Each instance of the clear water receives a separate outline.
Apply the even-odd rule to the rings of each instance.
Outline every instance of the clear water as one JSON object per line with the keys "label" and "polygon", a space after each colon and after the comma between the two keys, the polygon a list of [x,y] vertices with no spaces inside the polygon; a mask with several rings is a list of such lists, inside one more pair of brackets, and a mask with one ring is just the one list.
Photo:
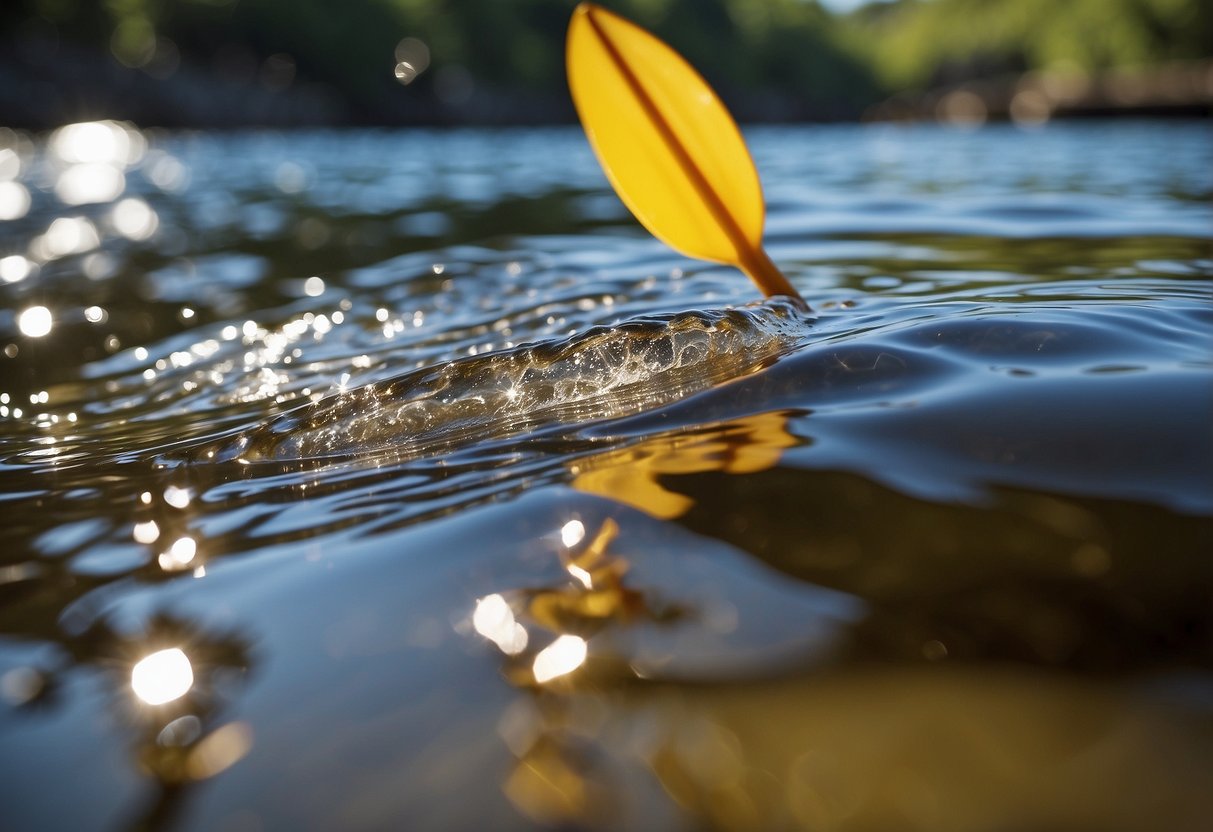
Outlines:
{"label": "clear water", "polygon": [[745,828],[990,830],[1201,829],[1213,809],[1213,283],[1213,136],[1207,123],[1114,123],[983,129],[791,128],[747,130],[769,199],[768,251],[814,308],[810,314],[760,300],[741,274],[679,257],[641,231],[612,196],[578,130],[146,135],[102,124],[33,140],[7,134],[0,164],[0,803],[9,829]]}

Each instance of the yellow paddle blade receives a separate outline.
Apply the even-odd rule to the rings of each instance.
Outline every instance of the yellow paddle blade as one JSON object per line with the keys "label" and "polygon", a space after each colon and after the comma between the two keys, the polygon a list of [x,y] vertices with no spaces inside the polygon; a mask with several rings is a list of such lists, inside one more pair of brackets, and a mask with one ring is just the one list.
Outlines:
{"label": "yellow paddle blade", "polygon": [[767,295],[799,296],[762,249],[765,207],[757,172],[736,123],[710,86],[676,51],[642,28],[594,4],[582,3],[574,12],[567,37],[567,70],[573,99],[588,138],[613,187],[638,220],[657,238],[688,256],[736,265],[748,274]]}

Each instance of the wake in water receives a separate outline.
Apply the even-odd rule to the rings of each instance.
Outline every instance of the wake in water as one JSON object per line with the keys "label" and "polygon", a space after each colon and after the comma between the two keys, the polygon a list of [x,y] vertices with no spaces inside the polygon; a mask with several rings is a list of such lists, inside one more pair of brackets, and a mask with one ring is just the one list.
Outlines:
{"label": "wake in water", "polygon": [[400,458],[429,456],[466,443],[513,436],[556,423],[617,418],[662,405],[759,370],[802,340],[808,319],[800,305],[782,299],[735,309],[646,317],[611,327],[597,327],[562,341],[528,345],[419,370],[327,398],[282,415],[202,454],[209,460],[284,460],[356,455],[392,449]]}

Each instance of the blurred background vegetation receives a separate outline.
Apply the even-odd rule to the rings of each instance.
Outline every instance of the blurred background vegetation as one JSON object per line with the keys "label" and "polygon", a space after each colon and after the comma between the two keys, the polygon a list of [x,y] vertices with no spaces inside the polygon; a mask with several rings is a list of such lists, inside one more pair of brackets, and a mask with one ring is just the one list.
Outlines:
{"label": "blurred background vegetation", "polygon": [[[194,126],[363,124],[547,123],[573,119],[563,72],[563,42],[572,0],[8,0],[0,13],[0,125],[38,127],[104,117],[129,119],[143,125]],[[603,3],[657,32],[702,70],[742,120],[778,121],[941,116],[1017,115],[1036,119],[1065,111],[1208,112],[1213,93],[1213,4],[1205,0],[827,0],[615,0]]]}

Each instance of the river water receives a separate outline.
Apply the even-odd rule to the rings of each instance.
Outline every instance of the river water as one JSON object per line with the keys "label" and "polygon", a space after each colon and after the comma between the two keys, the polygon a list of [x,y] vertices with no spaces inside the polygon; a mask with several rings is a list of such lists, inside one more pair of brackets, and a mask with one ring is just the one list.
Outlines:
{"label": "river water", "polygon": [[1213,208],[1213,133],[1206,122],[1093,122],[1018,128],[795,127],[747,130],[769,202],[767,248],[813,309],[763,302],[740,273],[682,258],[642,232],[609,190],[579,130],[164,134],[97,122],[36,138],[0,131],[0,792],[4,829],[745,828],[983,830],[1200,830],[1213,812]]}

